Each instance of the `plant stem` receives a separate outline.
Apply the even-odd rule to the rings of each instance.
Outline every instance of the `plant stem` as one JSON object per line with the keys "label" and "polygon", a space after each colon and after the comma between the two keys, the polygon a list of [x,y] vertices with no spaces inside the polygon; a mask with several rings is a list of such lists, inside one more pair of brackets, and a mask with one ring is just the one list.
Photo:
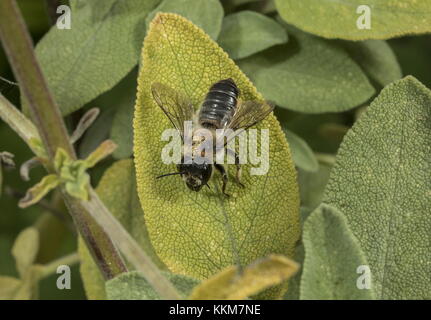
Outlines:
{"label": "plant stem", "polygon": [[70,155],[75,158],[75,154],[73,149],[69,142],[65,126],[62,120],[60,112],[54,101],[52,96],[49,91],[41,70],[34,54],[32,42],[18,8],[14,0],[4,0],[0,2],[0,36],[6,53],[10,61],[11,66],[22,91],[29,104],[30,112],[33,121],[38,129],[44,144],[47,148],[48,155],[53,158],[57,149],[62,148]]}
{"label": "plant stem", "polygon": [[[10,126],[29,146],[29,142],[32,138],[40,140],[39,134],[36,128],[32,122],[15,107],[0,93],[0,118]],[[36,153],[35,150],[31,150]]]}
{"label": "plant stem", "polygon": [[[0,38],[22,92],[28,104],[31,117],[38,131],[52,164],[57,148],[63,148],[73,160],[77,158],[71,144],[58,107],[54,102],[34,53],[33,45],[15,0],[0,0]],[[109,279],[127,270],[125,265],[119,253],[104,230],[100,227],[78,201],[62,190],[63,197],[71,215],[80,233],[105,279]],[[47,169],[52,172],[52,167]]]}
{"label": "plant stem", "polygon": [[40,279],[42,279],[56,272],[58,266],[62,265],[66,265],[71,266],[79,262],[79,257],[78,253],[75,252],[73,253],[65,256],[55,260],[47,264],[43,265],[40,266]]}
{"label": "plant stem", "polygon": [[318,162],[326,164],[333,166],[334,165],[336,160],[335,155],[331,154],[323,153],[315,153],[316,159],[317,157]]}
{"label": "plant stem", "polygon": [[119,247],[121,251],[127,257],[129,262],[133,264],[136,269],[144,274],[145,278],[149,283],[162,298],[172,300],[182,299],[181,297],[172,285],[160,272],[157,266],[153,263],[151,259],[140,247],[137,243],[117,220],[110,215],[108,210],[100,200],[97,195],[93,190],[90,190],[91,201],[84,202],[84,204],[95,220],[112,236],[114,241]]}

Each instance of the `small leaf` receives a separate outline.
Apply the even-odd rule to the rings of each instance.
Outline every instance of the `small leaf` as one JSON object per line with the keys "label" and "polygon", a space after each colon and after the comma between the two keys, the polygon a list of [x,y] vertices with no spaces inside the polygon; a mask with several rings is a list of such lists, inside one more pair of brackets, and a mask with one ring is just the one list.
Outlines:
{"label": "small leaf", "polygon": [[159,0],[122,0],[84,1],[71,0],[71,30],[58,29],[55,24],[36,46],[36,54],[54,98],[59,105],[63,115],[71,113],[111,88],[118,82],[136,65],[145,31],[145,16],[158,4]]}
{"label": "small leaf", "polygon": [[350,55],[362,68],[369,78],[373,80],[381,86],[383,87],[392,82],[401,78],[402,74],[401,69],[393,52],[387,42],[380,40],[367,40],[358,42],[346,41],[340,42]]}
{"label": "small leaf", "polygon": [[16,266],[21,277],[24,278],[27,272],[35,260],[39,249],[39,234],[37,228],[29,227],[24,230],[18,235],[12,248],[12,254],[14,257],[16,262]]}
{"label": "small leaf", "polygon": [[431,128],[431,91],[414,78],[409,76],[384,88],[344,138],[324,196],[324,201],[342,211],[347,218],[350,228],[359,241],[370,265],[376,293],[377,299],[431,299],[431,252],[429,248],[431,241],[431,146],[430,142]]}
{"label": "small leaf", "polygon": [[20,208],[25,208],[36,203],[46,195],[52,190],[58,186],[61,182],[57,175],[51,174],[46,176],[38,183],[28,190],[24,198],[20,199],[18,204]]}
{"label": "small leaf", "polygon": [[287,34],[284,28],[275,21],[259,13],[251,11],[240,11],[240,12],[229,15],[224,18],[221,32],[218,39],[219,44],[229,55],[233,59],[241,59],[278,44],[282,44],[287,42]]}
{"label": "small leaf", "polygon": [[289,42],[284,45],[277,46],[242,60],[238,61],[239,66],[250,78],[267,99],[273,100],[280,106],[291,110],[308,113],[338,112],[348,110],[365,102],[376,92],[360,68],[349,56],[345,51],[333,42],[310,35],[290,26],[285,25],[289,35]]}
{"label": "small leaf", "polygon": [[21,280],[12,277],[4,276],[0,276],[0,300],[13,300],[16,294],[22,284]]}
{"label": "small leaf", "polygon": [[[92,152],[104,141],[109,138],[109,134],[112,126],[112,122],[114,117],[117,105],[109,104],[102,108],[99,116],[92,125],[84,134],[79,144],[79,158],[85,158]],[[100,103],[105,106],[106,99],[110,99],[114,94],[110,91],[101,96],[95,100],[95,103]]]}
{"label": "small leaf", "polygon": [[90,178],[88,174],[84,171],[82,170],[85,170],[85,166],[81,165],[79,169],[77,169],[81,172],[71,181],[66,181],[65,184],[65,190],[72,196],[79,199],[86,201],[89,199],[88,189],[90,182]]}
{"label": "small leaf", "polygon": [[103,159],[112,154],[117,147],[117,145],[111,140],[106,140],[100,144],[84,161],[86,168],[91,168],[94,166]]}
{"label": "small leaf", "polygon": [[281,255],[271,255],[267,257],[260,259],[245,267],[240,274],[237,266],[231,266],[226,268],[220,272],[206,280],[193,289],[190,299],[199,300],[236,300],[245,299],[260,292],[269,287],[279,284],[288,279],[297,272],[299,265],[295,262]]}
{"label": "small leaf", "polygon": [[94,122],[97,118],[100,112],[100,109],[96,108],[92,108],[85,112],[85,113],[81,118],[77,124],[75,129],[70,137],[70,143],[73,144],[81,138],[85,132]]}
{"label": "small leaf", "polygon": [[[320,0],[322,1],[308,0],[275,0],[278,12],[286,21],[295,25],[305,31],[321,36],[329,38],[338,38],[350,40],[379,39],[386,39],[408,34],[417,34],[431,32],[431,25],[429,21],[431,17],[431,4],[427,1],[419,1],[399,0],[391,1],[369,0],[365,2],[360,0],[344,1]],[[370,23],[369,28],[362,28],[363,19],[369,15]],[[367,5],[368,9],[363,9],[363,5]]]}
{"label": "small leaf", "polygon": [[[144,219],[144,213],[141,208],[137,195],[133,161],[130,159],[125,159],[114,163],[104,174],[96,190],[101,199],[110,211],[123,225],[134,238],[142,247],[145,252],[149,255],[159,268],[164,269],[166,268],[155,253],[149,238]],[[81,274],[87,295],[89,299],[105,299],[105,292],[104,281],[100,273],[84,243],[80,240],[79,245],[79,252],[81,259]]]}
{"label": "small leaf", "polygon": [[163,0],[158,7],[151,12],[146,18],[147,28],[148,29],[150,23],[159,12],[172,13],[178,14],[189,20],[202,29],[213,39],[217,39],[221,29],[223,16],[224,14],[222,6],[218,0],[207,0],[203,1],[199,0]]}
{"label": "small leaf", "polygon": [[3,175],[3,168],[7,168],[12,169],[10,168],[15,168],[15,164],[13,160],[14,156],[14,155],[8,152],[4,151],[5,152],[0,152],[0,197],[2,193]]}
{"label": "small leaf", "polygon": [[[271,114],[256,127],[269,129],[270,144],[269,157],[270,164],[268,173],[262,176],[250,175],[251,164],[243,165],[243,188],[233,181],[226,187],[231,196],[228,200],[220,192],[220,176],[216,174],[210,182],[212,188],[194,192],[188,189],[180,177],[172,177],[156,180],[155,177],[163,173],[175,171],[175,165],[163,165],[160,155],[165,144],[160,138],[163,131],[171,126],[168,120],[152,98],[150,88],[152,83],[161,82],[188,95],[195,106],[199,105],[201,98],[216,81],[230,77],[234,79],[241,90],[243,99],[264,100],[249,81],[222,49],[201,30],[185,19],[175,14],[158,14],[152,23],[144,44],[134,123],[134,149],[139,197],[145,214],[146,223],[151,240],[158,255],[172,272],[203,280],[235,262],[236,250],[232,247],[238,242],[239,260],[245,265],[258,258],[273,253],[292,256],[299,233],[299,203],[295,170],[284,135],[277,120]],[[234,166],[229,166],[229,175],[234,176]]]}
{"label": "small leaf", "polygon": [[[108,300],[160,300],[159,296],[140,273],[135,271],[122,274],[106,282],[106,292]],[[162,272],[173,284],[180,294],[182,294],[184,298],[188,296],[193,288],[194,287],[199,284],[199,281],[188,277],[168,272]]]}
{"label": "small leaf", "polygon": [[313,172],[317,171],[319,166],[316,158],[313,152],[306,142],[300,137],[291,131],[284,129],[289,146],[292,152],[292,158],[296,166],[306,171]]}
{"label": "small leaf", "polygon": [[300,288],[300,298],[309,300],[313,299],[326,300],[343,300],[374,299],[374,294],[372,284],[370,289],[358,289],[357,282],[361,274],[357,273],[358,266],[367,266],[366,258],[364,254],[361,250],[358,240],[354,237],[347,225],[346,218],[338,210],[322,203],[307,219],[304,226],[303,237],[303,241],[305,249],[305,257]]}
{"label": "small leaf", "polygon": [[13,159],[14,157],[14,155],[6,151],[2,152],[0,152],[0,165],[1,165],[7,168],[15,168],[15,163]]}

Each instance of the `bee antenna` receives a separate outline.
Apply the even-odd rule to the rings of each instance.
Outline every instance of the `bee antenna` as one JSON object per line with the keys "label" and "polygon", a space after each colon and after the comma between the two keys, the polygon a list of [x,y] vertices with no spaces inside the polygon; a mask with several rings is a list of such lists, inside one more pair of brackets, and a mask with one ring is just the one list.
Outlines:
{"label": "bee antenna", "polygon": [[211,191],[211,189],[208,183],[206,184],[205,185],[210,189]]}
{"label": "bee antenna", "polygon": [[158,179],[164,177],[174,175],[183,174],[186,172],[173,172],[175,173],[170,173],[161,175],[156,177],[156,179]]}

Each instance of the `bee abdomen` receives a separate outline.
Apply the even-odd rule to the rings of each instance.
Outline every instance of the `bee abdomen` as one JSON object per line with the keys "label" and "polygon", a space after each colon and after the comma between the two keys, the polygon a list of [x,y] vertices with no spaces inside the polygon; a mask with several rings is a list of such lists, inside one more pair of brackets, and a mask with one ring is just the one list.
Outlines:
{"label": "bee abdomen", "polygon": [[234,81],[229,78],[218,82],[211,86],[207,95],[206,96],[199,113],[199,122],[203,127],[210,128],[223,128],[230,120],[234,114],[237,103],[237,99],[239,95],[239,90]]}

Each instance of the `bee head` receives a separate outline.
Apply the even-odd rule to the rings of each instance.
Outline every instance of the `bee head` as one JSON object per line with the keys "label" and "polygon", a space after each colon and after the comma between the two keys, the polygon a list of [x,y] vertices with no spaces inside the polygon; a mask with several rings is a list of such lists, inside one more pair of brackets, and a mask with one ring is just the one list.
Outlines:
{"label": "bee head", "polygon": [[212,165],[207,163],[199,164],[194,162],[190,164],[180,164],[177,166],[178,170],[181,174],[188,188],[194,191],[200,191],[201,188],[207,184],[211,176],[212,170]]}

